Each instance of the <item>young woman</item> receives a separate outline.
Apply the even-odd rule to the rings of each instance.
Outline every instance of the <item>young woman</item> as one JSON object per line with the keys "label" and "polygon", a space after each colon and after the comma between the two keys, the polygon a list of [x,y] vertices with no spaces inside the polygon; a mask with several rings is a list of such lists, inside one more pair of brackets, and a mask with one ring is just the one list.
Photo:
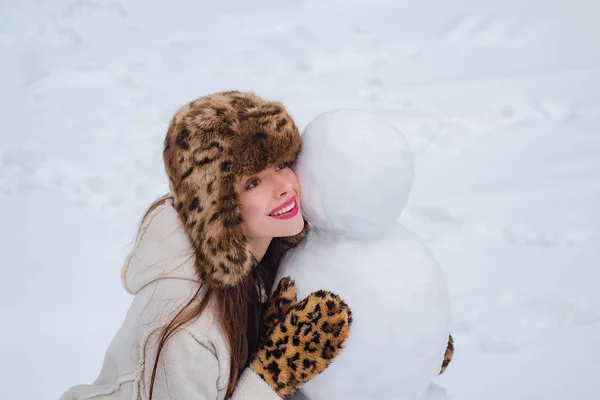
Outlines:
{"label": "young woman", "polygon": [[301,149],[300,135],[292,119],[280,103],[266,101],[250,93],[224,92],[200,98],[181,108],[171,122],[164,144],[164,161],[172,192],[153,204],[143,218],[134,249],[126,261],[122,274],[123,284],[135,297],[121,328],[109,346],[100,375],[93,384],[72,387],[61,399],[151,400],[281,399],[290,396],[303,384],[323,371],[341,350],[347,338],[352,320],[350,309],[337,295],[321,290],[297,303],[294,281],[284,278],[268,301],[266,295],[272,286],[280,259],[286,250],[298,244],[306,234],[308,227],[300,212],[300,184],[291,168]]}

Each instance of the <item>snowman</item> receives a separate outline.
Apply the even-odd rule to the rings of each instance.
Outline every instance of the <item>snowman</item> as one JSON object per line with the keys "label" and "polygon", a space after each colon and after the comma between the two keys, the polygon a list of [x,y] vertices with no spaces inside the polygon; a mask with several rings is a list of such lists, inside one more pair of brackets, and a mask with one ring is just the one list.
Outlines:
{"label": "snowman", "polygon": [[296,281],[298,298],[303,298],[312,292],[325,288],[339,295],[351,306],[354,321],[344,350],[325,371],[302,387],[302,393],[311,400],[370,400],[377,399],[414,400],[426,393],[432,379],[438,375],[447,345],[450,326],[450,310],[448,290],[444,274],[427,247],[397,222],[408,200],[413,178],[413,165],[411,152],[402,134],[386,120],[367,111],[342,109],[323,113],[310,122],[303,134],[303,150],[295,169],[302,186],[301,204],[304,215],[311,225],[311,231],[301,245],[287,253],[280,266],[276,282],[288,275]]}

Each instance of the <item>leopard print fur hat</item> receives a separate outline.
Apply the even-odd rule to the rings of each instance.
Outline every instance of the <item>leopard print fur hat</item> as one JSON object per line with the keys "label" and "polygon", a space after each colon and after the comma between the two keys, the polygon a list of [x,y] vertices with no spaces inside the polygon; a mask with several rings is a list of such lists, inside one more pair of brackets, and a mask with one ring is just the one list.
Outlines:
{"label": "leopard print fur hat", "polygon": [[[235,286],[250,272],[254,262],[247,239],[243,231],[241,208],[237,186],[240,177],[261,171],[267,167],[281,161],[294,163],[301,151],[301,138],[295,123],[281,103],[265,100],[254,94],[232,91],[217,93],[199,98],[178,110],[172,120],[164,142],[164,162],[176,208],[196,253],[196,268],[202,280],[212,286],[223,288]],[[286,238],[284,245],[292,247],[299,243],[306,234],[308,227],[306,220],[303,231],[294,237]]]}

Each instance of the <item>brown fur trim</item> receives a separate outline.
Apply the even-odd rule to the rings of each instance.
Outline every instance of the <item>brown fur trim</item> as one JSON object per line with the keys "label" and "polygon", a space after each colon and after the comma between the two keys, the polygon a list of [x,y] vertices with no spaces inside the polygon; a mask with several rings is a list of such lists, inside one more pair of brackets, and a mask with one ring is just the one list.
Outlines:
{"label": "brown fur trim", "polygon": [[[242,226],[242,217],[237,182],[241,176],[258,172],[279,161],[294,162],[301,149],[301,141],[298,129],[281,103],[264,100],[254,94],[232,91],[213,94],[200,98],[184,106],[177,112],[172,120],[164,142],[164,162],[174,200],[174,204],[184,224],[186,232],[196,251],[196,266],[201,278],[211,285],[219,287],[235,286],[251,270],[253,259]],[[306,232],[304,231],[296,237],[290,239],[290,244],[299,242]]]}

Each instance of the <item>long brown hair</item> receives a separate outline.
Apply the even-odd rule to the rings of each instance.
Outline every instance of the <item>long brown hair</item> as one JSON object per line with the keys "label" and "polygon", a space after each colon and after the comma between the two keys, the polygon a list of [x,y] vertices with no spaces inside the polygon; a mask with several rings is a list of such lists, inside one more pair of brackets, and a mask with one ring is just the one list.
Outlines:
{"label": "long brown hair", "polygon": [[[204,311],[210,302],[214,302],[214,315],[220,326],[230,349],[230,374],[226,398],[232,395],[240,375],[258,348],[259,342],[262,332],[262,319],[263,309],[261,301],[261,296],[269,291],[273,284],[280,260],[284,253],[286,247],[282,238],[273,238],[263,258],[246,278],[239,285],[226,289],[209,287],[204,292],[201,285],[189,301],[183,305],[161,332],[159,337],[156,356],[152,370],[149,392],[149,400],[152,400],[154,386],[160,354],[167,341],[181,329],[198,318]],[[149,214],[166,201],[173,201],[172,194],[166,194],[154,202],[148,209],[143,217],[138,232],[139,236],[143,224]]]}

